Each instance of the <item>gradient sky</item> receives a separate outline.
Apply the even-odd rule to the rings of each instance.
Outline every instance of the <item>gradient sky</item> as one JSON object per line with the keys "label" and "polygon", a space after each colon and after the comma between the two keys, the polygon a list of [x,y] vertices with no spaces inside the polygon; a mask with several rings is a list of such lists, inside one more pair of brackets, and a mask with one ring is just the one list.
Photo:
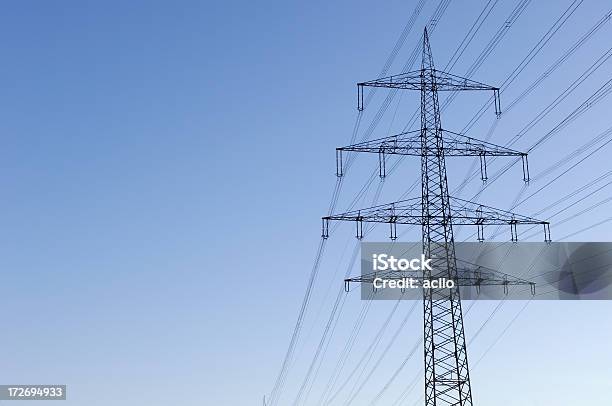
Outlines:
{"label": "gradient sky", "polygon": [[[258,405],[274,384],[300,305],[335,180],[334,148],[348,143],[356,114],[355,82],[376,78],[412,11],[416,2],[314,1],[305,2],[5,1],[0,18],[2,96],[0,100],[0,254],[2,315],[0,384],[68,384],[68,405]],[[612,303],[540,302],[530,304],[498,342],[497,338],[523,304],[506,303],[469,347],[475,404],[534,405],[604,404],[609,401],[612,329],[609,322]],[[329,241],[296,357],[280,404],[290,404],[302,380],[355,244],[351,225],[345,225]],[[505,143],[611,46],[612,22],[602,30],[529,97],[500,120],[491,141]],[[473,78],[499,85],[571,2],[532,2]],[[502,104],[515,98],[524,88],[610,8],[609,1],[586,1],[503,95]],[[604,99],[530,156],[533,175],[610,126],[612,99]],[[435,62],[444,66],[484,5],[484,1],[453,1],[431,37]],[[610,169],[610,148],[605,148],[516,211],[530,215]],[[422,335],[419,305],[393,347],[355,405],[368,404]],[[525,150],[610,77],[612,65],[609,61],[515,146]],[[317,400],[363,303],[351,293],[310,398]],[[500,1],[452,71],[463,75],[517,2]],[[416,93],[397,96],[372,137],[400,132],[418,104]],[[518,165],[479,197],[484,203],[507,209],[523,186]],[[460,95],[443,116],[444,127],[460,131],[489,95]],[[376,165],[376,157],[360,156],[347,176],[337,208],[346,208]],[[418,161],[409,159],[386,181],[378,202],[396,200],[419,175]],[[369,343],[393,304],[374,302],[348,367]],[[397,74],[419,41],[423,27],[438,2],[429,0],[390,71]],[[552,229],[554,240],[609,217],[610,203]],[[418,372],[422,362],[420,348],[384,399],[390,404]],[[496,305],[478,302],[465,318],[468,341]],[[570,238],[575,241],[608,241],[612,227],[607,223]],[[455,186],[464,178],[470,161],[449,163],[449,182]],[[387,93],[379,91],[366,111],[361,129],[365,130]],[[384,346],[410,306],[402,302],[380,346]],[[495,118],[492,110],[468,135],[482,138]],[[610,194],[608,187],[560,217],[576,213]],[[561,170],[532,182],[524,196],[554,178]],[[423,384],[418,383],[404,404],[419,402]],[[373,202],[376,183],[358,205],[365,207]],[[470,197],[480,186],[475,181],[462,197]],[[404,240],[419,238],[414,230]]]}

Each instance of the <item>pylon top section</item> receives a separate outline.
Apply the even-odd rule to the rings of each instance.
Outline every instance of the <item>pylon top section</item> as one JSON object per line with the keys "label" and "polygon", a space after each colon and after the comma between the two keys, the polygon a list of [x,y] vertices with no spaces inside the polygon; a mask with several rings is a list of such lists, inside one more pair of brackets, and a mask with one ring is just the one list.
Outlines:
{"label": "pylon top section", "polygon": [[434,70],[434,65],[433,58],[429,41],[429,37],[428,34],[427,29],[425,26],[423,37],[423,44],[422,57],[421,70]]}
{"label": "pylon top section", "polygon": [[499,88],[473,80],[435,69],[427,30],[425,29],[423,37],[423,48],[421,69],[364,82],[358,83],[358,110],[362,111],[364,107],[363,96],[363,87],[381,87],[399,89],[425,91],[447,91],[486,90],[494,92],[495,112],[498,117],[501,115],[501,108],[499,94]]}

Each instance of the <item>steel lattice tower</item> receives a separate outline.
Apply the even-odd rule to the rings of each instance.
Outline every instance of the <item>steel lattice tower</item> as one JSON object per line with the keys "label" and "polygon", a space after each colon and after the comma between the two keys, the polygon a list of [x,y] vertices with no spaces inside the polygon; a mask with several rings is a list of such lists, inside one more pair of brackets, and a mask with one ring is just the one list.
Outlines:
{"label": "steel lattice tower", "polygon": [[[445,162],[446,156],[476,156],[480,158],[482,179],[486,181],[486,156],[515,156],[523,159],[523,179],[527,182],[529,178],[527,154],[444,130],[441,124],[438,96],[439,91],[480,90],[494,91],[495,114],[500,115],[499,88],[436,70],[433,61],[428,35],[424,30],[421,70],[392,76],[358,84],[358,109],[363,110],[363,86],[380,87],[421,91],[421,129],[337,149],[337,176],[343,176],[342,151],[378,153],[381,177],[385,177],[385,155],[389,154],[421,156],[421,199],[410,199],[360,210],[323,217],[323,236],[328,238],[329,220],[355,221],[357,225],[357,238],[363,238],[363,222],[390,223],[391,239],[397,238],[396,224],[417,224],[422,226],[423,254],[431,259],[434,271],[423,271],[422,279],[451,279],[457,282],[454,288],[423,289],[424,326],[425,406],[459,405],[469,406],[473,405],[459,287],[467,285],[493,285],[526,284],[530,283],[489,269],[485,276],[477,271],[459,266],[455,253],[453,225],[475,225],[478,229],[478,240],[484,239],[484,225],[503,224],[510,225],[512,242],[517,240],[516,224],[542,224],[544,228],[544,240],[550,241],[549,223],[449,196]],[[363,276],[346,282],[371,282],[373,277]]]}
{"label": "steel lattice tower", "polygon": [[[446,172],[436,74],[427,33],[424,31],[423,52],[421,70],[421,151],[428,151],[421,156],[422,210],[422,230],[423,252],[427,258],[432,258],[437,275],[431,275],[432,271],[424,277],[448,277],[453,280],[457,280],[457,267],[451,218],[450,201]],[[424,289],[424,319],[425,405],[445,404],[472,405],[472,399],[459,287],[457,284],[454,289]]]}

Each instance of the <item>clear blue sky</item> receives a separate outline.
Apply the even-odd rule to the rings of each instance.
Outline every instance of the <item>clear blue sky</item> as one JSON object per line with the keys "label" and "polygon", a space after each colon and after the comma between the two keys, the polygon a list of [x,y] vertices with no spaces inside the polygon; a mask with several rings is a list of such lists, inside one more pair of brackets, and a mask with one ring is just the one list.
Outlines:
{"label": "clear blue sky", "polygon": [[[318,241],[321,216],[325,216],[335,180],[334,148],[348,143],[356,113],[356,82],[376,78],[416,2],[314,1],[305,2],[5,1],[0,16],[1,81],[0,114],[0,254],[2,315],[0,383],[67,383],[70,405],[256,405],[272,387],[290,337]],[[502,392],[505,405],[604,404],[609,399],[611,352],[605,345],[612,339],[609,323],[610,303],[532,303],[472,372],[477,405],[498,404]],[[325,254],[303,337],[280,404],[290,404],[297,391],[355,244],[350,225],[339,229]],[[473,78],[499,85],[570,3],[532,2]],[[492,141],[504,144],[610,46],[611,22],[539,88],[499,122]],[[610,8],[609,1],[586,1],[503,96],[502,103],[519,95],[527,85]],[[612,100],[606,98],[532,154],[531,168],[534,175],[612,124],[609,113]],[[431,37],[435,61],[444,66],[485,3],[454,0]],[[610,169],[610,148],[606,148],[517,210],[529,215]],[[422,333],[417,309],[356,405],[368,404]],[[526,149],[611,76],[612,64],[608,62],[515,146]],[[316,401],[363,303],[351,294],[311,395]],[[455,67],[453,72],[463,75],[517,3],[501,0]],[[381,137],[401,130],[419,102],[415,93],[396,98],[372,137]],[[520,168],[516,167],[479,197],[487,204],[507,208],[522,187]],[[470,347],[470,360],[479,359],[522,305],[506,304]],[[445,128],[461,130],[488,95],[460,95],[442,118]],[[379,202],[396,200],[418,175],[418,162],[408,159],[383,187]],[[346,208],[376,164],[375,157],[357,157],[337,206]],[[429,0],[390,71],[397,74],[419,40],[422,28],[438,2]],[[609,217],[610,203],[552,230],[557,238]],[[389,310],[389,303],[375,302],[355,349],[365,349]],[[420,349],[398,378],[387,401],[392,402],[421,367]],[[476,332],[493,307],[478,303],[466,318],[467,339]],[[608,223],[573,237],[574,241],[610,239]],[[469,162],[448,164],[451,186],[460,183]],[[483,138],[494,118],[492,111],[468,135]],[[364,131],[386,94],[380,91],[364,115]],[[607,188],[566,213],[576,213],[610,194]],[[551,180],[559,172],[533,181],[525,195]],[[418,401],[422,391],[420,382],[405,404]],[[374,199],[375,185],[359,204],[366,206]],[[480,186],[475,182],[462,197],[470,197]],[[401,304],[398,315],[406,313],[409,304]]]}

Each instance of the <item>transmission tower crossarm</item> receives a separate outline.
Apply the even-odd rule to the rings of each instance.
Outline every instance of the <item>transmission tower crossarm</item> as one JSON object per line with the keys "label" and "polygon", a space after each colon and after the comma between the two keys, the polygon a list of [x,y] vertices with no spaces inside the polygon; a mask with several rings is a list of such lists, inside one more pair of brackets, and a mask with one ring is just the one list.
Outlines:
{"label": "transmission tower crossarm", "polygon": [[[423,75],[425,74],[423,70],[418,70],[405,73],[394,75],[365,82],[358,83],[358,87],[378,87],[413,90],[422,90],[423,86],[422,79]],[[434,69],[434,84],[428,86],[435,86],[437,91],[453,91],[476,90],[499,90],[499,88],[459,76]]]}
{"label": "transmission tower crossarm", "polygon": [[[427,153],[436,154],[435,150],[422,150],[421,143],[420,129],[415,131],[405,132],[376,140],[372,140],[337,148],[338,151],[394,154],[420,156]],[[447,130],[442,129],[442,139],[445,156],[477,156],[481,155],[494,156],[526,156],[527,153],[522,152],[484,141],[473,138]],[[416,132],[419,134],[407,136]]]}
{"label": "transmission tower crossarm", "polygon": [[[503,286],[506,294],[508,286],[530,286],[532,294],[535,294],[535,282],[530,281],[520,278],[483,266],[471,263],[463,260],[457,259],[457,277],[455,282],[460,286],[471,286],[476,287],[478,292],[481,286]],[[389,270],[389,271],[369,273],[354,277],[345,279],[345,288],[348,289],[350,283],[361,283],[372,284],[376,278],[380,278],[388,280],[400,280],[406,278],[410,278],[416,281],[422,286],[424,278],[423,272],[410,270],[404,271],[399,271]]]}
{"label": "transmission tower crossarm", "polygon": [[[354,221],[357,225],[357,238],[363,238],[363,223],[389,223],[391,227],[391,238],[396,239],[395,224],[419,225],[438,222],[446,222],[450,219],[444,213],[433,211],[426,218],[422,213],[421,198],[414,198],[395,202],[323,217],[323,237],[328,236],[328,225],[330,221]],[[458,198],[449,197],[450,209],[450,217],[454,225],[472,225],[478,227],[478,240],[484,239],[484,226],[493,225],[509,225],[511,229],[511,241],[517,241],[517,225],[543,225],[545,241],[550,241],[550,235],[549,222],[525,216]]]}
{"label": "transmission tower crossarm", "polygon": [[455,157],[476,156],[480,158],[481,168],[481,178],[486,181],[486,158],[496,156],[513,156],[520,157],[523,161],[523,180],[528,181],[527,153],[522,152],[467,136],[447,130],[441,129],[441,142],[437,149],[423,149],[421,130],[410,131],[374,140],[367,141],[343,147],[336,148],[337,176],[343,176],[343,152],[379,153],[380,177],[386,177],[386,171],[385,159],[387,155],[423,156],[428,154],[435,155],[442,149],[446,157]]}
{"label": "transmission tower crossarm", "polygon": [[[358,83],[358,109],[363,111],[363,87],[377,87],[397,89],[425,91],[469,91],[486,90],[494,92],[496,113],[499,116],[501,112],[499,93],[499,88],[463,77],[434,69],[423,69]],[[428,80],[423,80],[426,76]]]}

